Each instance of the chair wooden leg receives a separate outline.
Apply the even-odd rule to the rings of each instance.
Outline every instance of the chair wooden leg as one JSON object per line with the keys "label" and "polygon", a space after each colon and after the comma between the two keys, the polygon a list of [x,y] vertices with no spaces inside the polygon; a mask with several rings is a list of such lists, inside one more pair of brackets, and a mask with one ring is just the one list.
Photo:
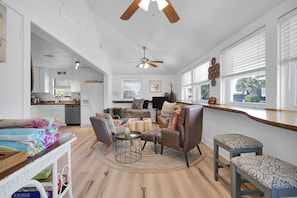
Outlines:
{"label": "chair wooden leg", "polygon": [[197,148],[200,154],[201,156],[202,154],[201,150],[198,144],[197,147]]}
{"label": "chair wooden leg", "polygon": [[184,153],[187,166],[188,167],[189,167],[188,156],[187,157],[187,152]]}
{"label": "chair wooden leg", "polygon": [[143,151],[146,145],[147,141],[145,141],[144,145],[143,145],[142,149]]}
{"label": "chair wooden leg", "polygon": [[163,144],[161,147],[161,156],[163,153]]}
{"label": "chair wooden leg", "polygon": [[106,155],[111,151],[109,150],[113,150],[112,149],[116,143],[114,141],[113,144],[112,142],[104,152],[103,154]]}

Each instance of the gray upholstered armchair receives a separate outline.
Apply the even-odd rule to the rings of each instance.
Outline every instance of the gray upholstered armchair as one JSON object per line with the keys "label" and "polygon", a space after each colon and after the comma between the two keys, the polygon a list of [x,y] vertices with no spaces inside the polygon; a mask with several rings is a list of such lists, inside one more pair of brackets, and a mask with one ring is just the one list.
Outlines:
{"label": "gray upholstered armchair", "polygon": [[125,126],[127,125],[116,126],[114,125],[113,120],[110,115],[111,114],[106,114],[106,116],[100,117],[96,117],[94,116],[90,117],[90,120],[94,130],[96,136],[98,141],[108,145],[108,147],[105,151],[104,153],[107,154],[113,147],[116,140],[117,140],[116,135],[118,133],[124,132],[127,127]]}
{"label": "gray upholstered armchair", "polygon": [[170,147],[180,151],[184,152],[187,166],[189,167],[188,157],[187,156],[187,152],[196,147],[201,155],[202,154],[198,144],[201,142],[202,134],[203,109],[202,105],[189,105],[182,108],[180,114],[178,122],[178,126],[177,131],[169,128],[161,128],[161,138],[157,138],[158,143],[162,145],[161,150],[161,155],[163,152],[163,146]]}

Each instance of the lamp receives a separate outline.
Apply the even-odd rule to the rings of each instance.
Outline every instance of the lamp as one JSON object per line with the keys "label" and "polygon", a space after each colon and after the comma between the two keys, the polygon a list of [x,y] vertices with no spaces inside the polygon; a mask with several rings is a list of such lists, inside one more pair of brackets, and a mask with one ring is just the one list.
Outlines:
{"label": "lamp", "polygon": [[157,2],[159,10],[162,10],[170,4],[165,0],[157,0]]}
{"label": "lamp", "polygon": [[77,60],[75,63],[75,69],[78,69],[80,65],[80,61]]}
{"label": "lamp", "polygon": [[138,68],[139,67],[140,68],[144,68],[144,64],[143,63],[139,64]]}
{"label": "lamp", "polygon": [[149,66],[149,64],[145,63],[143,67],[145,69],[147,69]]}
{"label": "lamp", "polygon": [[[149,6],[150,2],[150,0],[141,0],[141,1],[138,5],[139,7],[146,11],[148,11]],[[165,0],[151,0],[153,1],[157,1],[158,6],[159,10],[162,10],[170,4]]]}
{"label": "lamp", "polygon": [[148,11],[149,6],[150,2],[150,0],[141,0],[141,1],[138,5],[139,7],[146,11]]}

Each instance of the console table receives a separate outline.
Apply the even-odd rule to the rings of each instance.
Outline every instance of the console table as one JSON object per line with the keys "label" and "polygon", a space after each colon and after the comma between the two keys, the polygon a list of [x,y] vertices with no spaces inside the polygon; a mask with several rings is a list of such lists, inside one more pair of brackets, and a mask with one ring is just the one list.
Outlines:
{"label": "console table", "polygon": [[[46,168],[51,167],[52,171],[52,192],[53,198],[62,197],[68,192],[70,198],[73,198],[72,190],[71,171],[71,143],[76,140],[76,136],[69,132],[62,132],[58,141],[50,147],[44,151],[32,157],[30,157],[25,161],[1,173],[0,174],[0,197],[4,198],[9,197],[16,191],[23,187],[30,185],[31,186],[35,186],[39,191],[42,198],[47,197],[46,193],[44,189],[41,184],[36,180],[31,179],[40,172]],[[66,154],[67,159],[66,163],[63,169],[67,168],[67,185],[63,192],[58,192],[58,178],[60,175],[58,172],[58,159],[59,159]]]}

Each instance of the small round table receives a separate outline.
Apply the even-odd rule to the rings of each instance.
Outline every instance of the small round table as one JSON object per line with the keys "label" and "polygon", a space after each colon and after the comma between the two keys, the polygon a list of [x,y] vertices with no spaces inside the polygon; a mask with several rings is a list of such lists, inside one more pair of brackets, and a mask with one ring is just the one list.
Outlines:
{"label": "small round table", "polygon": [[138,161],[142,158],[142,153],[141,134],[140,132],[132,131],[131,131],[129,137],[125,136],[125,134],[123,133],[117,134],[116,137],[117,137],[116,148],[115,160],[121,163],[134,163]]}

